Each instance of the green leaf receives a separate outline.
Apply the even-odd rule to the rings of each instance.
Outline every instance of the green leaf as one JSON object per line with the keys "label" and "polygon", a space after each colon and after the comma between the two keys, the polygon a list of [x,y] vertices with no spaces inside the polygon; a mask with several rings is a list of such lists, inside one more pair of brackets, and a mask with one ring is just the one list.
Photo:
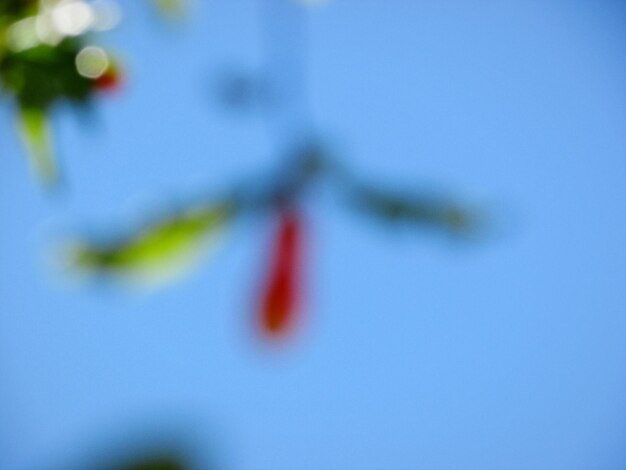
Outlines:
{"label": "green leaf", "polygon": [[462,233],[472,229],[476,222],[473,215],[455,203],[443,199],[427,197],[417,197],[410,195],[400,195],[370,187],[358,187],[353,194],[353,201],[357,207],[371,216],[390,222],[405,222],[419,225],[439,227],[453,233]]}
{"label": "green leaf", "polygon": [[118,470],[185,470],[187,467],[177,458],[169,456],[164,456],[164,457],[149,459],[127,465]]}
{"label": "green leaf", "polygon": [[35,9],[37,0],[0,0],[0,15],[15,16],[21,16],[25,15]]}
{"label": "green leaf", "polygon": [[51,132],[46,113],[44,110],[35,108],[21,108],[18,114],[18,124],[20,133],[23,141],[27,149],[31,166],[33,170],[44,184],[51,185],[57,182],[58,178],[58,170],[53,151]]}
{"label": "green leaf", "polygon": [[160,13],[165,17],[172,19],[176,19],[181,17],[184,13],[186,8],[186,0],[152,0],[155,5]]}
{"label": "green leaf", "polygon": [[72,257],[75,265],[88,271],[127,276],[140,280],[163,281],[183,271],[198,260],[199,256],[210,241],[214,241],[221,230],[234,213],[233,203],[221,203],[175,215],[159,222],[145,227],[123,240],[113,244],[81,243],[74,247]]}
{"label": "green leaf", "polygon": [[47,109],[55,103],[66,100],[73,103],[80,104],[88,103],[93,96],[94,88],[94,81],[80,75],[75,64],[77,54],[84,47],[81,38],[67,38],[55,46],[41,45],[18,52],[9,52],[0,63],[0,78],[5,92],[14,96],[21,107],[26,108]]}

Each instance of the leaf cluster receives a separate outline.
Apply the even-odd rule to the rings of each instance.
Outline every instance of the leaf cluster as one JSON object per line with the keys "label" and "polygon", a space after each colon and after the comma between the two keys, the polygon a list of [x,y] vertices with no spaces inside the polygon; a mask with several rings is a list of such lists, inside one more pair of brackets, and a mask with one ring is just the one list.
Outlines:
{"label": "leaf cluster", "polygon": [[7,52],[0,62],[0,78],[5,92],[14,96],[21,108],[48,109],[55,101],[66,100],[80,104],[86,104],[94,92],[94,81],[79,74],[75,64],[76,56],[83,47],[82,42],[79,38],[66,38],[60,44],[53,46],[43,44],[36,47],[17,52]]}
{"label": "leaf cluster", "polygon": [[307,146],[289,158],[288,164],[267,183],[261,178],[256,178],[255,183],[243,185],[228,196],[214,200],[207,200],[172,214],[165,214],[160,218],[146,223],[120,237],[104,239],[92,239],[81,242],[73,252],[73,264],[81,269],[93,272],[125,275],[137,271],[149,272],[172,264],[185,255],[195,256],[202,241],[212,236],[235,218],[249,214],[281,212],[285,207],[297,206],[313,187],[327,183],[339,199],[356,212],[389,225],[405,224],[419,229],[431,228],[455,235],[467,234],[477,227],[477,218],[474,213],[452,199],[433,196],[421,196],[416,193],[401,193],[373,184],[362,183],[350,172],[330,158],[328,154],[318,146]]}
{"label": "leaf cluster", "polygon": [[35,8],[38,0],[2,0],[0,3],[0,16],[7,18],[11,18],[11,17],[16,19],[25,15],[32,12]]}

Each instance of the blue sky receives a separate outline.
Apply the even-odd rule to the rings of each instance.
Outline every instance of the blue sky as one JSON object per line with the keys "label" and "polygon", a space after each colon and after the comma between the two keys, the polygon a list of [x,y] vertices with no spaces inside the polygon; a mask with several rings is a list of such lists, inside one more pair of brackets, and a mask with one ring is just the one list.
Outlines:
{"label": "blue sky", "polygon": [[[308,30],[306,61],[308,100],[280,109],[277,115],[226,113],[211,97],[212,76],[225,67],[260,70],[269,56],[258,0],[196,2],[189,19],[175,27],[160,24],[142,2],[124,2],[123,25],[100,39],[121,55],[128,79],[122,93],[98,102],[96,126],[83,125],[81,115],[59,108],[54,123],[69,190],[50,198],[31,181],[6,103],[0,107],[0,369],[0,467],[18,470],[83,468],[102,453],[182,435],[200,469],[215,457],[224,469],[617,469],[626,467],[626,288],[626,217],[626,6],[619,1],[397,2],[331,0],[305,13]],[[144,294],[121,286],[102,288],[73,284],[48,265],[57,243],[77,230],[123,225],[154,206],[173,204],[203,190],[215,194],[274,167],[291,132],[308,127],[335,144],[342,159],[366,179],[405,188],[439,188],[491,209],[498,223],[498,236],[461,246],[429,234],[389,230],[346,211],[325,192],[307,203],[308,247],[306,323],[292,346],[269,352],[250,336],[249,326],[272,221],[251,219],[234,224],[216,253],[186,278],[163,289]],[[269,71],[289,91],[298,72],[296,45]]]}

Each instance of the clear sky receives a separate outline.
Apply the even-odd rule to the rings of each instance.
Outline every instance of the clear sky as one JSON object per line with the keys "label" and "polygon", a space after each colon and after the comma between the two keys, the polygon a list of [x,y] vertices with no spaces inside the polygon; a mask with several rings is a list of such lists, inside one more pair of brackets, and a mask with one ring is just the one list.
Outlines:
{"label": "clear sky", "polygon": [[[121,2],[125,16],[120,28],[99,39],[121,55],[128,80],[121,94],[100,99],[92,126],[70,109],[58,109],[54,124],[69,187],[65,194],[47,197],[30,178],[6,102],[0,106],[0,466],[10,470],[80,469],[99,462],[99,455],[146,443],[182,439],[199,469],[218,459],[218,468],[245,470],[344,469],[623,469],[626,463],[626,5],[621,1],[418,1],[330,0],[309,10],[306,60],[309,119],[291,109],[275,120],[262,113],[232,113],[218,106],[212,92],[217,72],[230,68],[259,71],[268,59],[268,43],[259,0],[198,0],[184,24],[162,25],[142,2]],[[216,253],[181,281],[156,291],[138,292],[120,285],[95,287],[71,283],[48,265],[57,243],[78,230],[124,225],[149,208],[175,204],[203,190],[215,194],[276,166],[289,131],[312,123],[317,134],[336,143],[340,157],[366,179],[400,187],[442,189],[492,209],[498,221],[498,236],[460,246],[428,233],[390,230],[343,209],[329,194],[321,194],[307,204],[307,318],[291,346],[270,352],[250,335],[250,320],[272,228],[270,220],[249,219],[233,225]],[[288,89],[299,70],[293,61],[301,39],[283,22],[290,47],[270,73]]]}

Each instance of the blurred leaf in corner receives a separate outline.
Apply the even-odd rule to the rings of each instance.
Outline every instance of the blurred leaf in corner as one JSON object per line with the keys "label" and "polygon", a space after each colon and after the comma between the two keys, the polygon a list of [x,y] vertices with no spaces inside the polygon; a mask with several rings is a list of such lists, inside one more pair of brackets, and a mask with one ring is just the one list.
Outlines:
{"label": "blurred leaf in corner", "polygon": [[72,247],[70,253],[70,264],[85,272],[95,274],[107,274],[139,281],[146,281],[150,283],[166,281],[191,267],[200,257],[205,248],[212,242],[216,241],[217,236],[236,212],[235,206],[231,201],[179,213],[153,224],[149,224],[135,233],[116,242],[112,243],[82,242]]}
{"label": "blurred leaf in corner", "polygon": [[120,81],[113,58],[100,47],[86,45],[91,31],[103,31],[115,27],[120,16],[114,1],[95,3],[78,0],[70,2],[59,0],[38,1],[34,0],[0,0],[0,93],[11,98],[18,118],[19,129],[36,174],[47,186],[57,182],[59,172],[55,162],[51,133],[48,122],[49,115],[58,103],[68,103],[85,109],[89,108],[98,92],[112,87]]}
{"label": "blurred leaf in corner", "polygon": [[119,467],[113,470],[188,470],[188,467],[181,462],[177,457],[171,456],[162,456],[160,457],[150,458],[135,462]]}

